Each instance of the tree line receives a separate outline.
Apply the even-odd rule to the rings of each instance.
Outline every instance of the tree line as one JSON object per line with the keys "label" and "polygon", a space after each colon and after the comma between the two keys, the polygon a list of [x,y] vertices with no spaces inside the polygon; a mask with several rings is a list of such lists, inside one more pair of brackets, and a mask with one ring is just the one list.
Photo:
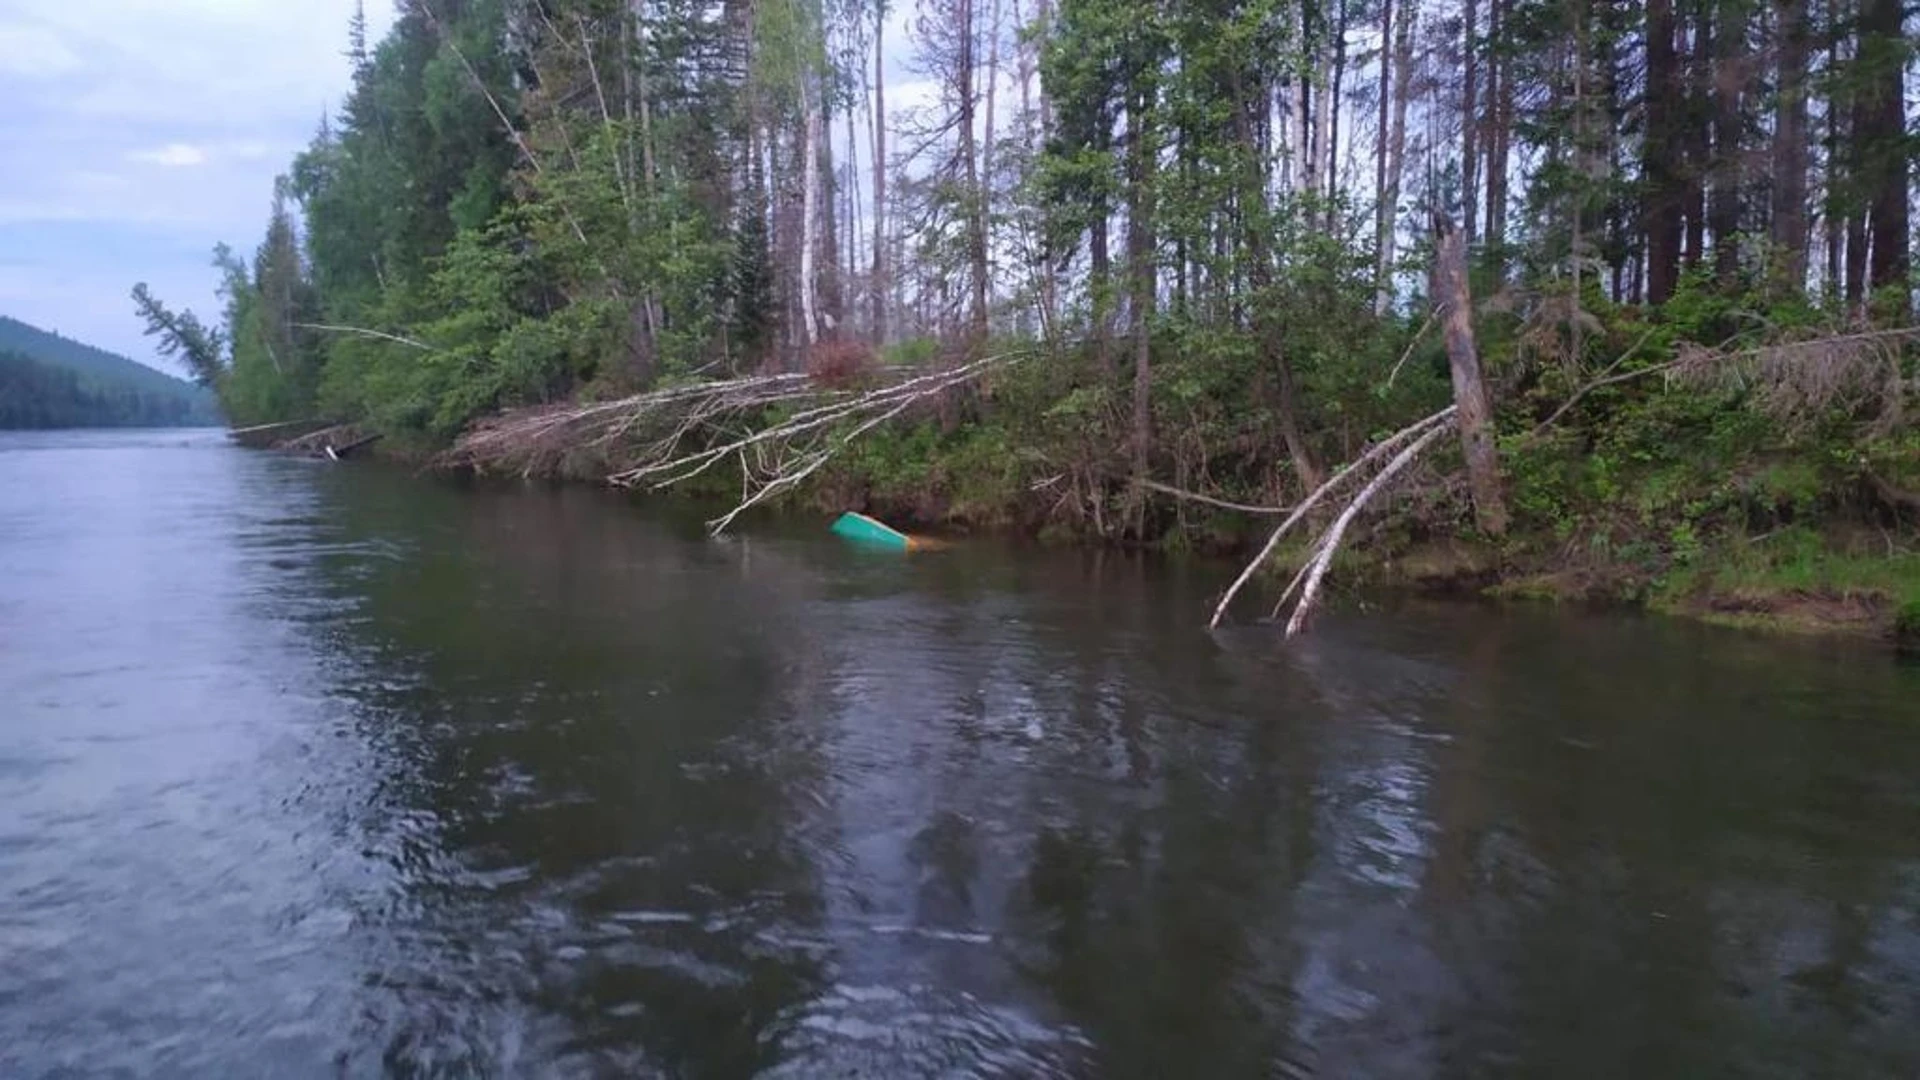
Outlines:
{"label": "tree line", "polygon": [[211,324],[136,291],[148,323],[242,423],[324,414],[438,442],[498,408],[643,388],[663,379],[978,354],[1000,340],[1035,341],[1061,358],[1060,408],[1089,393],[1135,470],[1190,471],[1246,442],[1272,448],[1306,490],[1393,408],[1381,379],[1429,320],[1435,237],[1457,228],[1469,250],[1479,313],[1510,382],[1551,380],[1617,355],[1621,319],[1671,323],[1671,336],[1731,337],[1751,323],[1904,324],[1912,315],[1911,220],[1916,143],[1905,107],[1914,53],[1901,0],[919,0],[909,11],[885,0],[401,0],[391,31],[373,43],[360,16],[347,33],[354,87],[275,189],[266,237],[250,261],[218,251],[225,311]]}

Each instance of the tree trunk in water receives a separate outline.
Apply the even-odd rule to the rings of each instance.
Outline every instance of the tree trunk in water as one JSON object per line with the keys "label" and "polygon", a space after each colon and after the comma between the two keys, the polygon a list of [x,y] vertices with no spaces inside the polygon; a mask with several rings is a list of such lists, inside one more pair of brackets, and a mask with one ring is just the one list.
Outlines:
{"label": "tree trunk in water", "polygon": [[1854,132],[1865,162],[1864,188],[1869,201],[1871,258],[1868,281],[1872,290],[1893,289],[1900,294],[1890,299],[1885,315],[1903,323],[1912,312],[1908,276],[1910,265],[1909,177],[1914,157],[1909,146],[1904,107],[1904,75],[1914,47],[1904,34],[1902,0],[1862,0],[1859,54],[1863,65],[1862,126]]}
{"label": "tree trunk in water", "polygon": [[884,36],[885,10],[883,6],[876,10],[874,55],[873,176],[873,239],[871,299],[874,344],[885,345],[888,335],[888,265],[886,235],[887,191],[886,146],[886,119],[884,99]]}
{"label": "tree trunk in water", "polygon": [[1493,537],[1504,535],[1508,522],[1493,426],[1491,401],[1481,371],[1472,325],[1472,303],[1468,284],[1465,235],[1442,216],[1435,217],[1436,240],[1435,291],[1443,310],[1443,326],[1458,414],[1458,425],[1477,523],[1482,532]]}
{"label": "tree trunk in water", "polygon": [[1773,137],[1770,239],[1772,244],[1771,261],[1775,288],[1786,294],[1797,294],[1806,288],[1809,237],[1807,207],[1809,141],[1807,91],[1809,44],[1806,0],[1775,0],[1778,41],[1778,109]]}

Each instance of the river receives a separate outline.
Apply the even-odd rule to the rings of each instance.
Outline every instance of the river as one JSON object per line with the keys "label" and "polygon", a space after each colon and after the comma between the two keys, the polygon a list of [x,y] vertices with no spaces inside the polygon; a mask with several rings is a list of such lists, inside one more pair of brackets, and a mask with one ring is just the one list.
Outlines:
{"label": "river", "polygon": [[1201,628],[1230,568],[976,543],[906,558],[846,547],[815,522],[763,522],[713,541],[688,512],[579,488],[483,487],[233,449],[218,432],[0,433],[0,1076],[1498,1076],[1920,1076],[1920,669],[1860,646],[1755,637],[1659,619],[1392,601],[1335,608],[1291,645],[1265,627]]}

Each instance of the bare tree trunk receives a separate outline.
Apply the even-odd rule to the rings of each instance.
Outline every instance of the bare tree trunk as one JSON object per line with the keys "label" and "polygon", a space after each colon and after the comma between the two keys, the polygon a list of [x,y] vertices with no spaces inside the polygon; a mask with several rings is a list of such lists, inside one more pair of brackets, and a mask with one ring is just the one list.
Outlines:
{"label": "bare tree trunk", "polygon": [[802,174],[802,217],[799,247],[799,277],[798,286],[804,344],[809,352],[818,341],[819,327],[814,277],[814,261],[819,225],[819,171],[818,164],[822,122],[811,75],[803,72],[801,90],[804,134],[800,170]]}
{"label": "bare tree trunk", "polygon": [[1678,283],[1682,234],[1680,167],[1677,158],[1680,146],[1674,110],[1683,107],[1683,88],[1674,41],[1675,30],[1673,0],[1646,0],[1646,42],[1647,86],[1645,98],[1646,124],[1642,167],[1646,190],[1642,210],[1647,238],[1647,301],[1658,306],[1671,298]]}
{"label": "bare tree trunk", "polygon": [[1910,268],[1910,181],[1914,158],[1905,116],[1905,73],[1913,52],[1913,42],[1903,34],[1904,10],[1901,0],[1862,0],[1859,53],[1867,63],[1863,76],[1862,125],[1854,132],[1864,159],[1869,203],[1871,249],[1869,279],[1872,290],[1897,290],[1887,313],[1904,322],[1911,315]]}
{"label": "bare tree trunk", "polygon": [[1573,25],[1573,38],[1570,58],[1572,69],[1571,145],[1574,174],[1578,179],[1571,193],[1569,210],[1570,230],[1569,263],[1571,282],[1572,317],[1567,320],[1571,343],[1571,354],[1576,366],[1580,365],[1584,353],[1582,308],[1584,297],[1582,277],[1587,255],[1584,228],[1587,190],[1585,182],[1589,175],[1588,154],[1586,87],[1585,77],[1588,63],[1586,32],[1587,12],[1582,5],[1569,5]]}
{"label": "bare tree trunk", "polygon": [[[1273,262],[1270,241],[1273,214],[1267,201],[1265,177],[1254,175],[1243,186],[1242,200],[1247,218],[1240,230],[1252,291],[1253,321],[1265,365],[1273,371],[1278,391],[1277,422],[1303,493],[1316,490],[1322,483],[1322,469],[1299,427],[1296,389],[1281,325],[1275,315],[1278,298],[1272,295]],[[1252,112],[1254,98],[1237,82],[1241,76],[1235,73],[1234,131],[1249,159],[1256,162]]]}
{"label": "bare tree trunk", "polygon": [[837,192],[838,170],[834,167],[831,140],[831,114],[825,111],[826,93],[822,88],[821,134],[817,141],[816,157],[806,165],[815,175],[815,182],[824,187],[816,204],[820,220],[814,233],[821,249],[816,257],[820,281],[816,287],[817,314],[822,333],[829,337],[837,337],[837,329],[844,316],[843,292],[840,277],[840,230],[837,218]]}
{"label": "bare tree trunk", "polygon": [[1477,524],[1482,532],[1493,537],[1504,535],[1508,523],[1494,433],[1491,402],[1480,367],[1472,325],[1472,302],[1468,283],[1465,235],[1442,216],[1436,216],[1435,292],[1444,310],[1443,324],[1458,415],[1458,424]]}
{"label": "bare tree trunk", "polygon": [[1465,236],[1470,247],[1478,233],[1479,127],[1477,104],[1480,48],[1478,38],[1478,0],[1463,0],[1463,90],[1460,111],[1462,122],[1462,206]]}
{"label": "bare tree trunk", "polygon": [[[1153,259],[1155,243],[1152,228],[1154,209],[1153,189],[1154,147],[1146,92],[1136,91],[1129,109],[1128,269],[1131,288],[1130,327],[1134,357],[1132,435],[1133,473],[1135,481],[1147,480],[1152,433],[1151,416],[1150,321],[1156,290]],[[1135,488],[1134,521],[1136,538],[1143,520],[1144,502],[1141,489]]]}
{"label": "bare tree trunk", "polygon": [[1330,43],[1333,53],[1331,91],[1326,100],[1328,119],[1325,151],[1326,155],[1325,177],[1327,205],[1326,227],[1330,232],[1336,228],[1338,211],[1334,201],[1339,193],[1339,127],[1342,113],[1341,102],[1346,62],[1346,36],[1348,20],[1347,0],[1339,0],[1336,25]]}
{"label": "bare tree trunk", "polygon": [[1770,232],[1775,286],[1789,293],[1799,293],[1806,288],[1809,237],[1807,208],[1809,139],[1808,125],[1807,80],[1810,44],[1806,0],[1773,0],[1778,26],[1778,101],[1771,164],[1773,178]]}
{"label": "bare tree trunk", "polygon": [[1322,17],[1313,50],[1316,61],[1312,69],[1316,83],[1312,89],[1312,105],[1314,116],[1307,159],[1306,190],[1317,196],[1323,195],[1322,178],[1323,167],[1328,159],[1325,150],[1327,132],[1330,126],[1332,97],[1326,85],[1316,81],[1329,69],[1328,39],[1330,32]]}
{"label": "bare tree trunk", "polygon": [[[1489,97],[1486,110],[1490,125],[1487,140],[1486,213],[1486,237],[1497,273],[1504,274],[1509,152],[1511,133],[1513,92],[1511,62],[1495,54],[1489,61]],[[1510,0],[1491,0],[1489,34],[1491,41],[1500,43]]]}
{"label": "bare tree trunk", "polygon": [[985,200],[981,184],[978,136],[975,130],[976,112],[975,64],[974,55],[977,31],[973,0],[959,0],[956,6],[959,25],[958,50],[953,73],[958,109],[957,122],[967,203],[966,223],[970,286],[970,333],[976,346],[986,338],[988,329],[988,254],[985,219]]}
{"label": "bare tree trunk", "polygon": [[1375,174],[1376,218],[1376,300],[1375,315],[1384,315],[1389,303],[1388,269],[1388,235],[1393,212],[1386,198],[1390,132],[1390,111],[1393,85],[1394,53],[1393,28],[1394,0],[1382,0],[1380,57]]}
{"label": "bare tree trunk", "polygon": [[1682,130],[1686,166],[1684,175],[1685,239],[1684,265],[1690,269],[1698,267],[1704,258],[1706,242],[1706,180],[1713,163],[1711,145],[1713,27],[1711,0],[1694,0],[1689,16],[1693,25],[1693,48],[1689,58],[1688,85]]}
{"label": "bare tree trunk", "polygon": [[1384,316],[1391,305],[1393,264],[1395,259],[1397,215],[1401,186],[1406,137],[1406,117],[1413,64],[1412,49],[1414,26],[1418,13],[1417,0],[1405,0],[1397,36],[1393,42],[1394,76],[1392,91],[1393,103],[1384,182],[1380,195],[1382,207],[1379,238],[1376,305],[1376,314]]}
{"label": "bare tree trunk", "polygon": [[[986,77],[985,102],[979,188],[977,193],[982,304],[982,315],[989,314],[992,300],[991,222],[991,206],[995,183],[993,162],[995,153],[997,88],[1000,63],[1001,23],[1002,15],[1001,0],[994,0],[990,9],[988,31],[990,36]],[[984,336],[987,327],[984,321],[979,329]]]}
{"label": "bare tree trunk", "polygon": [[[981,173],[984,198],[990,197],[994,181],[993,160],[995,145],[997,87],[1000,63],[1001,25],[1002,12],[1001,0],[994,0],[990,9],[988,32],[990,36],[985,95],[985,105],[981,159]],[[983,214],[989,208],[983,203]]]}
{"label": "bare tree trunk", "polygon": [[[1291,117],[1288,168],[1289,190],[1296,194],[1313,191],[1316,173],[1313,165],[1312,136],[1309,128],[1311,67],[1303,63],[1291,76],[1289,101]],[[1311,55],[1307,4],[1299,3],[1294,6],[1293,30],[1297,50],[1303,58]]]}
{"label": "bare tree trunk", "polygon": [[1097,363],[1110,383],[1116,373],[1111,340],[1113,295],[1108,212],[1104,201],[1097,201],[1089,227],[1089,288],[1091,292],[1091,320]]}
{"label": "bare tree trunk", "polygon": [[[1825,278],[1822,289],[1829,302],[1838,301],[1842,295],[1844,276],[1845,223],[1843,173],[1841,154],[1845,109],[1839,80],[1829,80],[1828,91],[1824,100],[1823,229],[1825,240]],[[1841,63],[1843,35],[1840,20],[1841,0],[1825,0],[1827,64],[1828,71],[1838,71]]]}
{"label": "bare tree trunk", "polygon": [[1713,57],[1710,68],[1712,92],[1713,181],[1709,209],[1714,251],[1714,276],[1723,288],[1736,285],[1740,268],[1740,217],[1744,176],[1741,103],[1748,80],[1744,7],[1729,0],[1718,0]]}
{"label": "bare tree trunk", "polygon": [[886,233],[887,198],[886,135],[886,117],[884,91],[884,28],[886,12],[884,3],[876,7],[875,20],[872,155],[873,183],[873,241],[871,294],[873,339],[876,345],[886,344],[888,336],[888,301],[889,291]]}
{"label": "bare tree trunk", "polygon": [[1859,68],[1865,40],[1855,34],[1846,74],[1854,77],[1835,80],[1844,90],[1847,108],[1847,129],[1841,145],[1844,159],[1844,179],[1842,187],[1846,209],[1845,300],[1849,310],[1859,311],[1864,308],[1868,286],[1868,251],[1871,190],[1871,168],[1865,154],[1866,132],[1872,125],[1869,93],[1859,83]]}

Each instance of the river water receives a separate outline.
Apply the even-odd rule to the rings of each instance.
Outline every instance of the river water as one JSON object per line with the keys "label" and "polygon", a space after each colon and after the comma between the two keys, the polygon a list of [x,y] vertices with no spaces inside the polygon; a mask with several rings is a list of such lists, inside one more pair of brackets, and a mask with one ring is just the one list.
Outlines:
{"label": "river water", "polygon": [[734,540],[706,540],[695,518],[590,490],[468,488],[372,466],[334,466],[231,449],[217,432],[0,434],[0,1076],[1568,1076],[1920,1076],[1920,669],[1856,646],[1759,638],[1651,619],[1407,603],[1337,609],[1292,645],[1267,628],[1200,629],[1228,569],[976,544],[907,559],[845,547],[815,522],[754,525]]}

